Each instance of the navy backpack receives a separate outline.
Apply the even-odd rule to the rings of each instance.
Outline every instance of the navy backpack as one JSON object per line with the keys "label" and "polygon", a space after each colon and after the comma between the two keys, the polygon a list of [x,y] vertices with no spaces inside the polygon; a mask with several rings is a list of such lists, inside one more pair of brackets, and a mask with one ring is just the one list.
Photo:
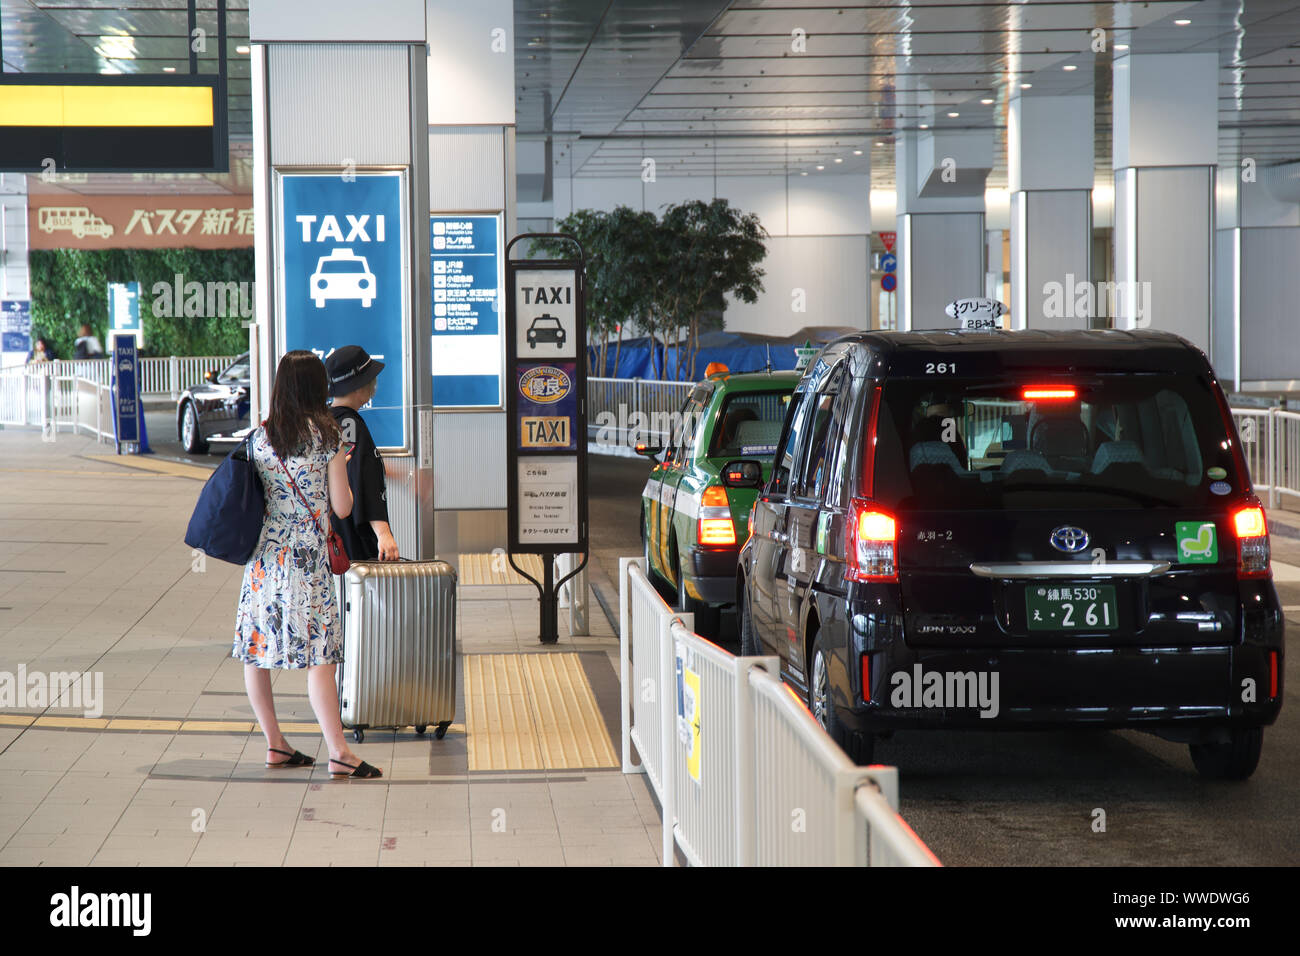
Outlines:
{"label": "navy backpack", "polygon": [[184,538],[185,544],[202,551],[209,556],[236,564],[246,564],[255,551],[262,530],[265,508],[264,490],[255,464],[251,459],[251,443],[253,432],[248,435],[226,458],[207,481],[201,491]]}

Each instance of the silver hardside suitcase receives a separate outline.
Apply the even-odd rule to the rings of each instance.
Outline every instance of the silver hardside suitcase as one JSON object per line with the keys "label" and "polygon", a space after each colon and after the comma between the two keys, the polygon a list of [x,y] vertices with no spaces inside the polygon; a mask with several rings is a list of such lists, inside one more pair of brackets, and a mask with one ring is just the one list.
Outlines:
{"label": "silver hardside suitcase", "polygon": [[455,673],[456,571],[445,561],[404,561],[394,562],[354,562],[342,578],[343,662],[337,670],[342,722],[361,743],[366,728],[413,726],[419,735],[436,724],[435,737],[442,739],[455,716]]}

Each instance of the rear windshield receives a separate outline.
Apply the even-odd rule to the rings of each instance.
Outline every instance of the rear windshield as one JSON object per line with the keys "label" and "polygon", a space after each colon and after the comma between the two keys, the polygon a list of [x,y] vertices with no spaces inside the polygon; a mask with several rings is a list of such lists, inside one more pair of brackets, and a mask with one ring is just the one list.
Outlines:
{"label": "rear windshield", "polygon": [[1128,373],[1046,381],[898,379],[886,382],[879,424],[875,484],[876,499],[902,509],[1044,509],[1064,507],[1197,507],[1246,490],[1235,469],[1222,416],[1209,382],[1202,377]]}
{"label": "rear windshield", "polygon": [[790,391],[739,393],[725,398],[710,444],[709,457],[768,458],[774,456],[791,395]]}

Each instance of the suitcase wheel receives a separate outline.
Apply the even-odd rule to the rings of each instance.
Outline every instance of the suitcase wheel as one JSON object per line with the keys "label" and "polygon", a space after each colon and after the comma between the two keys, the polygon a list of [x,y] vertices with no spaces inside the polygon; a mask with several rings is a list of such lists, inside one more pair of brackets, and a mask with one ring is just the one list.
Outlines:
{"label": "suitcase wheel", "polygon": [[450,725],[451,721],[445,721],[438,724],[435,730],[435,738],[440,740],[444,738]]}
{"label": "suitcase wheel", "polygon": [[427,730],[427,725],[418,725],[414,727],[415,733],[419,736],[424,736]]}
{"label": "suitcase wheel", "polygon": [[353,730],[354,742],[361,743],[364,739],[364,731],[362,727],[358,727]]}

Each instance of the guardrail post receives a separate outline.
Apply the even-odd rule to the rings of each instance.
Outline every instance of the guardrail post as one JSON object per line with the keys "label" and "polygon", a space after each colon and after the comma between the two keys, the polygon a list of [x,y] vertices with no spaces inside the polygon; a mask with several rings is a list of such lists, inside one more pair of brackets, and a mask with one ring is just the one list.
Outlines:
{"label": "guardrail post", "polygon": [[632,702],[631,694],[635,692],[635,688],[631,687],[630,650],[632,636],[630,568],[635,565],[645,571],[643,558],[619,557],[620,642],[620,709],[622,770],[624,774],[646,772],[644,765],[631,763],[631,751],[630,722]]}
{"label": "guardrail post", "polygon": [[677,733],[676,720],[676,655],[675,642],[672,632],[674,617],[664,614],[660,619],[659,648],[660,652],[659,685],[656,690],[660,704],[661,724],[661,777],[662,787],[661,800],[662,822],[662,865],[669,868],[675,866],[675,745]]}
{"label": "guardrail post", "polygon": [[[635,413],[643,410],[642,381],[639,377],[633,380],[633,407],[628,411],[627,420],[631,421]],[[636,435],[628,435],[624,437],[625,443],[629,445],[635,445],[636,439]],[[646,425],[646,436],[641,436],[645,441],[650,442],[648,425]]]}
{"label": "guardrail post", "polygon": [[1280,479],[1280,470],[1276,452],[1277,448],[1276,433],[1278,421],[1277,414],[1279,410],[1276,406],[1268,408],[1268,434],[1269,482],[1268,505],[1270,510],[1276,509],[1278,499],[1277,490]]}
{"label": "guardrail post", "polygon": [[169,380],[171,399],[174,402],[179,400],[180,362],[178,357],[174,355],[170,357],[169,366]]}
{"label": "guardrail post", "polygon": [[735,692],[735,718],[736,738],[735,742],[736,848],[735,866],[746,867],[755,865],[755,784],[753,767],[754,735],[754,705],[749,680],[749,672],[752,667],[762,667],[759,662],[743,657],[738,659]]}

